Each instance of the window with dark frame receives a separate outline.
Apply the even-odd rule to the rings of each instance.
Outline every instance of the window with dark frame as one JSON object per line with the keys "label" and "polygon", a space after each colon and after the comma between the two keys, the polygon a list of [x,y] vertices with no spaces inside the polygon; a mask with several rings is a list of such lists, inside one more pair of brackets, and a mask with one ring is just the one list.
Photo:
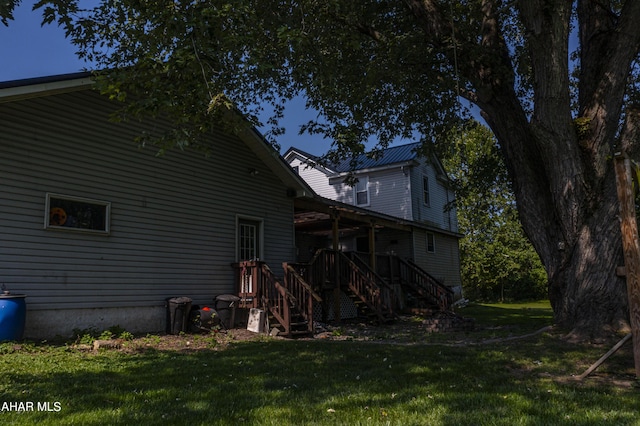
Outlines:
{"label": "window with dark frame", "polygon": [[110,231],[110,214],[111,202],[96,200],[86,198],[64,195],[47,193],[46,198],[45,221],[45,229],[76,231],[103,234],[108,234]]}
{"label": "window with dark frame", "polygon": [[429,184],[429,180],[428,176],[424,175],[423,176],[423,201],[426,206],[430,206],[430,197]]}
{"label": "window with dark frame", "polygon": [[428,233],[426,234],[427,252],[431,253],[435,253],[435,235],[432,233]]}
{"label": "window with dark frame", "polygon": [[363,176],[358,178],[358,180],[355,185],[355,197],[356,201],[355,205],[362,206],[369,205],[369,195],[368,186],[369,180],[367,176]]}

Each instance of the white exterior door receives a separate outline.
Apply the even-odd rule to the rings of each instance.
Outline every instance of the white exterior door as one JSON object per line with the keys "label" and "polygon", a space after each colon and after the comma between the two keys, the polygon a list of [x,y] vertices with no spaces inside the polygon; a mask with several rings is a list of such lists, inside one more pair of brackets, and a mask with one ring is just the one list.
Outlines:
{"label": "white exterior door", "polygon": [[261,256],[261,241],[260,237],[261,231],[261,223],[257,221],[242,219],[238,219],[238,261],[255,260],[259,260]]}
{"label": "white exterior door", "polygon": [[[262,222],[258,220],[239,218],[237,222],[237,246],[238,250],[237,255],[239,261],[256,260],[260,260],[262,253],[262,240],[261,236],[262,232]],[[247,273],[243,278],[241,285],[241,293],[253,293],[254,289],[254,277]]]}

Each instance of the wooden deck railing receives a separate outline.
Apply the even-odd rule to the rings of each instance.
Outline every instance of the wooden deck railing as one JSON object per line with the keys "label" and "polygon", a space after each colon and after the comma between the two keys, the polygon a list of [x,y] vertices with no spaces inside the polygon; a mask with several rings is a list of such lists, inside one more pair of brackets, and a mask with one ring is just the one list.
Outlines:
{"label": "wooden deck railing", "polygon": [[[454,292],[416,264],[410,260],[405,260],[394,254],[378,254],[376,257],[376,272],[390,285],[397,284],[408,287],[417,293],[425,297],[438,306],[440,310],[450,310],[453,303]],[[351,256],[359,258],[361,262],[368,264],[368,254],[364,256],[355,253]]]}
{"label": "wooden deck railing", "polygon": [[306,321],[309,332],[314,333],[314,316],[313,311],[315,302],[321,303],[322,299],[311,287],[297,271],[296,271],[293,266],[283,262],[284,276],[284,284],[286,288],[291,296],[300,316]]}
{"label": "wooden deck railing", "polygon": [[399,272],[402,283],[424,291],[433,302],[437,304],[440,310],[445,311],[451,310],[453,303],[454,294],[453,290],[441,283],[425,271],[412,261],[403,259],[396,257],[397,259]]}
{"label": "wooden deck railing", "polygon": [[342,252],[337,252],[340,257],[339,265],[341,282],[346,283],[356,296],[361,300],[383,321],[389,318],[393,313],[393,309],[389,303],[385,303],[385,299],[389,300],[389,294],[386,290],[384,296],[383,291],[384,285],[381,279],[377,279],[375,272],[368,268],[364,269],[365,264],[358,264]]}
{"label": "wooden deck railing", "polygon": [[235,264],[239,286],[240,307],[251,308],[261,308],[267,310],[278,322],[284,328],[283,335],[292,335],[292,319],[294,311],[302,316],[307,323],[308,331],[313,333],[313,299],[321,301],[320,298],[294,269],[286,264],[282,264],[285,270],[283,285],[264,261],[244,261]]}
{"label": "wooden deck railing", "polygon": [[377,315],[380,320],[386,320],[393,312],[390,291],[385,285],[384,280],[366,265],[351,259],[342,252],[329,249],[322,249],[317,251],[311,261],[306,264],[292,264],[295,269],[312,287],[314,291],[318,292],[339,287],[347,287],[372,311]]}
{"label": "wooden deck railing", "polygon": [[309,332],[313,332],[313,310],[315,302],[322,302],[321,294],[327,290],[347,287],[383,321],[391,317],[398,303],[393,284],[408,287],[435,304],[442,310],[450,310],[453,303],[453,291],[441,283],[413,262],[405,260],[393,255],[380,255],[377,260],[378,272],[372,270],[365,259],[356,255],[347,256],[344,252],[322,249],[317,252],[309,264],[283,263],[284,279],[280,282],[264,262],[256,261],[246,261],[235,264],[237,270],[238,294],[241,298],[238,306],[246,308],[266,308],[285,330],[283,334],[288,335],[292,334],[292,317],[294,312],[302,317],[306,323]]}
{"label": "wooden deck railing", "polygon": [[351,254],[343,254],[350,259],[361,274],[365,275],[367,279],[374,283],[380,292],[380,302],[382,311],[387,315],[392,314],[394,310],[394,306],[393,302],[395,299],[394,290],[391,284],[389,283],[373,269],[371,267],[368,262],[356,253],[352,252]]}

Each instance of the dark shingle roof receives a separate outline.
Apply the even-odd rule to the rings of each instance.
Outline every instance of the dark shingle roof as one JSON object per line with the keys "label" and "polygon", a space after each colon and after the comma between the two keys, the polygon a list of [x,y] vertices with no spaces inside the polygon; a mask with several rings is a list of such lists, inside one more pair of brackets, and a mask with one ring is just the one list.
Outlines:
{"label": "dark shingle roof", "polygon": [[416,159],[418,156],[417,150],[421,143],[413,143],[384,149],[378,158],[370,158],[363,154],[360,155],[356,158],[355,167],[352,165],[351,158],[346,159],[337,164],[333,165],[332,168],[339,173],[380,167],[383,166],[410,161]]}

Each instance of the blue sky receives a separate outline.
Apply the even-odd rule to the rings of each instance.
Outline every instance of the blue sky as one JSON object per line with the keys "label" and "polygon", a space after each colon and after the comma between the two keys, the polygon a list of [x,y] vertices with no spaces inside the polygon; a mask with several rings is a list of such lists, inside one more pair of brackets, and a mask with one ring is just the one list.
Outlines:
{"label": "blue sky", "polygon": [[[7,81],[71,73],[82,71],[90,67],[75,56],[75,48],[64,36],[64,31],[54,25],[41,26],[41,12],[31,10],[33,2],[24,0],[14,13],[14,20],[9,22],[9,27],[0,24],[0,81]],[[285,118],[282,124],[286,129],[286,133],[278,138],[282,153],[291,146],[295,146],[315,155],[321,155],[329,148],[330,142],[319,136],[298,135],[298,130],[300,125],[316,117],[316,112],[305,110],[303,100],[298,100],[287,106]]]}

